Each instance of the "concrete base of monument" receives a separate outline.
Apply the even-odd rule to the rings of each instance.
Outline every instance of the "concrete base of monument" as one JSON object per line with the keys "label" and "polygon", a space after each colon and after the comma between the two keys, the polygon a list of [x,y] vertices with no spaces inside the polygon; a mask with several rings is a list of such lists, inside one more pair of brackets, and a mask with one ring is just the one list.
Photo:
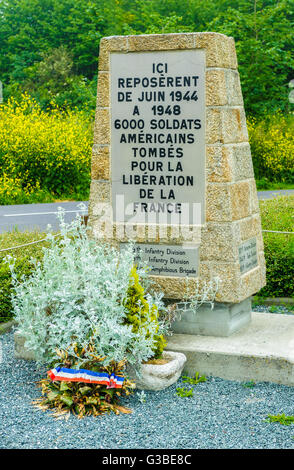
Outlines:
{"label": "concrete base of monument", "polygon": [[190,309],[186,310],[181,309],[181,304],[179,304],[177,311],[179,319],[172,323],[172,332],[180,334],[189,334],[224,337],[229,336],[248,326],[251,320],[251,298],[248,298],[237,304],[225,303],[215,303],[213,308],[213,310],[209,304],[200,306],[195,312]]}
{"label": "concrete base of monument", "polygon": [[188,358],[184,368],[184,373],[192,376],[197,371],[201,374],[232,380],[243,381],[270,382],[287,385],[294,386],[294,316],[264,313],[252,313],[252,320],[250,325],[229,337],[220,337],[196,335],[176,334],[170,337],[166,349],[170,351],[182,352]]}

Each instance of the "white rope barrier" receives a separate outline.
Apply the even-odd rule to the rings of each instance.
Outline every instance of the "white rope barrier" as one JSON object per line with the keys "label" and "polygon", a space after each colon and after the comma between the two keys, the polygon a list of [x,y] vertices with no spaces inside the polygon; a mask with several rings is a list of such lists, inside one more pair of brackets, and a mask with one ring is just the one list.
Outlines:
{"label": "white rope barrier", "polygon": [[[48,240],[45,238],[43,239],[31,242],[17,246],[12,247],[3,249],[0,249],[0,252],[10,251],[16,249],[22,248],[28,246],[42,242]],[[266,230],[262,230],[262,232],[272,233],[289,234],[294,234],[294,232],[278,231]],[[57,235],[59,234],[55,235],[53,236],[59,236]]]}
{"label": "white rope barrier", "polygon": [[[46,241],[49,239],[45,238],[43,239],[42,239],[35,241],[20,245],[8,248],[2,249],[0,249],[0,252],[3,252],[12,250],[21,248],[35,244]],[[59,235],[60,234],[57,234],[55,235],[52,236],[55,237]]]}
{"label": "white rope barrier", "polygon": [[294,234],[294,232],[290,232],[278,231],[266,230],[262,230],[262,232],[275,233],[291,234]]}
{"label": "white rope barrier", "polygon": [[0,249],[0,252],[8,251],[16,249],[25,247],[31,245],[39,243],[44,241],[47,239],[42,239],[40,240],[35,241],[25,244],[21,245],[8,248],[2,249]]}

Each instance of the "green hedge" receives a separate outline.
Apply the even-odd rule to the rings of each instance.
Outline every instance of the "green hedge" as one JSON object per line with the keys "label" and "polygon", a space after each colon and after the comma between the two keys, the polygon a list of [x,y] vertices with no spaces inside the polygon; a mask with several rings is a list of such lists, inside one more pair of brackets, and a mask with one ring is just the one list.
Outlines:
{"label": "green hedge", "polygon": [[[267,284],[258,294],[266,297],[294,297],[294,234],[283,234],[263,232],[267,274],[266,276]],[[280,196],[270,200],[265,200],[260,202],[262,226],[263,230],[274,230],[279,231],[294,232],[294,195],[288,196]]]}
{"label": "green hedge", "polygon": [[[37,244],[11,251],[0,252],[0,322],[5,322],[10,320],[13,317],[11,301],[11,294],[12,288],[10,271],[8,263],[4,262],[7,256],[12,256],[16,258],[15,267],[16,265],[16,272],[19,278],[23,275],[27,276],[33,271],[33,265],[30,260],[33,258],[37,260],[42,259],[43,254],[42,247],[48,242],[43,242]],[[14,232],[0,234],[0,248],[2,249],[20,245],[44,238],[46,234],[38,232]]]}
{"label": "green hedge", "polygon": [[[267,273],[266,276],[267,284],[258,294],[265,297],[290,297],[294,298],[294,240],[287,240],[286,235],[283,235],[283,239],[277,240],[273,240],[274,236],[278,237],[278,235],[274,235],[271,238],[269,235],[265,235],[264,237],[266,264]],[[291,234],[292,239],[294,238]]]}

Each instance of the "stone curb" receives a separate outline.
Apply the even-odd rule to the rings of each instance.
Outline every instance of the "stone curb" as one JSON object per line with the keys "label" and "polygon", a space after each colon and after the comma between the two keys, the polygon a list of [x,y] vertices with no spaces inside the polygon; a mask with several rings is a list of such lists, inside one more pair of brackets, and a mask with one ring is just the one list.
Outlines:
{"label": "stone curb", "polygon": [[21,334],[16,331],[14,334],[14,357],[17,359],[22,359],[30,361],[36,361],[36,357],[34,352],[25,347],[25,339]]}
{"label": "stone curb", "polygon": [[251,324],[239,332],[227,337],[219,337],[178,334],[173,335],[168,341],[167,350],[185,353],[187,360],[183,371],[188,375],[194,375],[197,370],[202,375],[219,377],[228,380],[264,382],[276,383],[290,386],[294,386],[294,315],[280,315],[265,313],[257,313],[253,312]]}
{"label": "stone curb", "polygon": [[0,323],[0,335],[1,335],[10,331],[11,331],[12,327],[17,323],[13,320],[8,322],[2,323]]}

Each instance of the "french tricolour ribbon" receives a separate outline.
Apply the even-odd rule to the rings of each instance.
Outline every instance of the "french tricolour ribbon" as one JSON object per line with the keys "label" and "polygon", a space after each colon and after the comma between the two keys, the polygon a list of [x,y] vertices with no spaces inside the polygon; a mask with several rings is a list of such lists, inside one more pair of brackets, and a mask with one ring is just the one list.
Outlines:
{"label": "french tricolour ribbon", "polygon": [[91,383],[105,385],[109,388],[121,388],[124,380],[124,378],[114,374],[108,375],[107,373],[90,371],[91,370],[80,369],[78,370],[58,367],[48,371],[49,377],[54,381],[61,381],[76,382]]}

